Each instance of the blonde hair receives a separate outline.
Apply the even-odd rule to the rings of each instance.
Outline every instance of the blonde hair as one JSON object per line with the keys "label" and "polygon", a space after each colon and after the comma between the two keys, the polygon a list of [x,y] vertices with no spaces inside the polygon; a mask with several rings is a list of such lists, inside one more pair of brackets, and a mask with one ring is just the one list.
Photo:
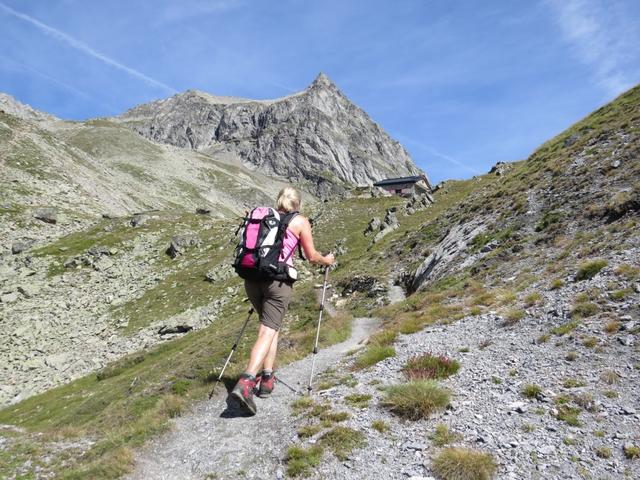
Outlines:
{"label": "blonde hair", "polygon": [[286,212],[290,212],[299,210],[301,202],[301,195],[299,191],[293,187],[284,187],[279,193],[276,202],[276,208],[280,211]]}

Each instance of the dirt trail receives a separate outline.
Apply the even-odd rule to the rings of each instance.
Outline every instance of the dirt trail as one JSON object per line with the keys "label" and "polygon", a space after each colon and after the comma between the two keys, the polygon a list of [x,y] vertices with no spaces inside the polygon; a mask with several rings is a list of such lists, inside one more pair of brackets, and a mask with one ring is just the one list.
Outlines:
{"label": "dirt trail", "polygon": [[[174,429],[166,435],[150,443],[138,456],[136,471],[127,478],[134,480],[164,479],[247,478],[282,478],[284,469],[282,459],[285,448],[296,440],[297,419],[290,417],[290,403],[297,395],[282,385],[277,385],[272,397],[267,399],[256,399],[259,413],[254,417],[244,417],[226,408],[224,388],[219,387],[221,392],[215,400],[198,403],[190,414],[177,420]],[[371,318],[358,318],[353,321],[351,337],[345,342],[320,350],[316,359],[316,372],[320,373],[340,361],[344,354],[366,339],[378,327],[378,320]],[[310,356],[284,367],[278,372],[283,380],[300,391],[305,393],[312,361]]]}

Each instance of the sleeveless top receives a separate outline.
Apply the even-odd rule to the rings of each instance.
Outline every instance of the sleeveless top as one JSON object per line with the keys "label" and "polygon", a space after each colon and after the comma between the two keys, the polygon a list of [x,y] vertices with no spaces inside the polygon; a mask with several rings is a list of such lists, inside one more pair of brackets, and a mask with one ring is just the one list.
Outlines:
{"label": "sleeveless top", "polygon": [[298,245],[299,239],[293,231],[287,228],[283,239],[283,243],[282,250],[280,255],[280,259],[281,262],[286,260],[286,264],[291,267],[293,267],[293,258],[295,251],[295,249]]}

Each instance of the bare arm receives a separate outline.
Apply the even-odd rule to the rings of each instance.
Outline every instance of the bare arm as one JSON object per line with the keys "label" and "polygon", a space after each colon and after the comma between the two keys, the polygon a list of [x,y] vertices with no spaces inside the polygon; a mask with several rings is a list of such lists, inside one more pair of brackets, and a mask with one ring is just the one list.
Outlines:
{"label": "bare arm", "polygon": [[299,237],[301,245],[306,257],[310,261],[308,262],[329,266],[333,264],[335,260],[333,254],[323,255],[315,249],[310,223],[305,217],[299,216],[294,219],[296,223],[294,230],[299,230],[297,233]]}

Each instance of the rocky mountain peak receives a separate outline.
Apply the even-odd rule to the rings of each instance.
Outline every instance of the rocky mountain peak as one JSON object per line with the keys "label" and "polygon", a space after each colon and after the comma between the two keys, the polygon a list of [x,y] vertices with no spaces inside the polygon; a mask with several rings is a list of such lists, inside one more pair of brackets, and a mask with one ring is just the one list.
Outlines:
{"label": "rocky mountain peak", "polygon": [[237,161],[247,167],[296,184],[321,196],[337,192],[354,185],[367,185],[384,178],[421,174],[405,149],[394,140],[361,109],[350,101],[324,73],[320,73],[308,88],[298,93],[271,100],[253,100],[235,97],[221,97],[194,90],[190,90],[167,99],[135,107],[116,119],[150,140],[199,151],[214,157],[220,156]]}
{"label": "rocky mountain peak", "polygon": [[331,80],[325,73],[321,72],[320,72],[315,79],[311,85],[311,87],[317,86],[318,87],[332,87],[337,88],[333,82]]}

